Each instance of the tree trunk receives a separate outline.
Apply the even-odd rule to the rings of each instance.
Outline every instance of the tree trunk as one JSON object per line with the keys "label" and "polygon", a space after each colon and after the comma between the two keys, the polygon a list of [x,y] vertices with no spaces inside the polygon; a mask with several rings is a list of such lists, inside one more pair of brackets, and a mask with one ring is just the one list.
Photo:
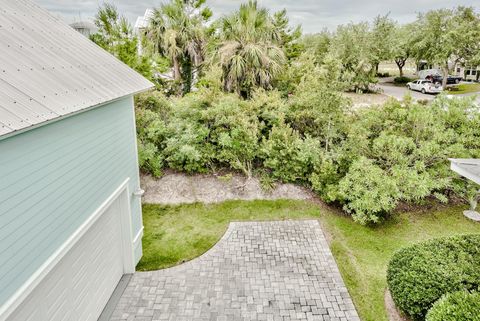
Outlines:
{"label": "tree trunk", "polygon": [[400,77],[403,77],[403,68],[405,65],[408,58],[396,58],[395,61],[399,70]]}
{"label": "tree trunk", "polygon": [[448,61],[444,66],[442,70],[443,71],[443,75],[442,86],[445,91],[447,84],[448,72],[449,74]]}
{"label": "tree trunk", "polygon": [[173,74],[175,81],[179,81],[181,79],[180,76],[180,68],[179,64],[178,59],[177,57],[173,57]]}

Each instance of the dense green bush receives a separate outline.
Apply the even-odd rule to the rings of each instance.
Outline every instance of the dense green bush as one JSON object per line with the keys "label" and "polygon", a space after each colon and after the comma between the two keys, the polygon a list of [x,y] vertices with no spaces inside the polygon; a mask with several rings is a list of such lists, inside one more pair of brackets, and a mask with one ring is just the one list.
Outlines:
{"label": "dense green bush", "polygon": [[402,76],[400,77],[395,77],[394,79],[394,83],[399,84],[407,84],[407,83],[412,81],[415,80],[408,77]]}
{"label": "dense green bush", "polygon": [[208,172],[221,167],[240,171],[249,177],[255,169],[264,170],[276,180],[309,184],[326,202],[337,202],[361,224],[379,223],[401,203],[418,203],[433,196],[445,203],[452,195],[461,196],[466,194],[468,185],[450,170],[448,158],[480,158],[480,110],[468,99],[450,99],[439,97],[427,106],[408,100],[401,102],[392,99],[384,105],[355,111],[350,110],[348,101],[337,90],[336,85],[332,88],[319,78],[308,74],[295,85],[294,94],[285,100],[279,91],[256,90],[249,101],[241,99],[236,95],[223,93],[213,81],[202,85],[198,91],[179,98],[167,98],[157,92],[140,95],[136,100],[137,126],[140,165],[143,171],[160,176],[164,167],[189,172]]}
{"label": "dense green bush", "polygon": [[376,76],[381,78],[390,77],[390,73],[388,72],[383,72],[385,73],[379,72],[377,72]]}
{"label": "dense green bush", "polygon": [[271,170],[273,177],[282,181],[286,182],[305,181],[317,160],[320,154],[320,148],[318,140],[310,137],[302,139],[297,131],[294,130],[287,125],[283,124],[282,125],[273,127],[270,132],[269,137],[264,140],[262,144],[262,156],[265,168]]}
{"label": "dense green bush", "polygon": [[395,254],[388,265],[387,276],[388,285],[395,303],[400,310],[415,320],[424,320],[427,312],[437,300],[446,294],[462,290],[475,291],[480,289],[480,235],[468,235],[442,239],[438,239],[414,245],[403,249]]}
{"label": "dense green bush", "polygon": [[480,116],[474,111],[471,102],[467,100],[451,100],[440,98],[427,107],[411,101],[398,102],[394,100],[387,102],[384,106],[362,110],[351,120],[348,136],[341,144],[336,158],[341,175],[337,193],[333,192],[333,199],[344,203],[347,211],[352,213],[354,218],[362,223],[378,222],[401,202],[416,203],[432,195],[442,201],[447,201],[447,195],[452,192],[465,191],[465,182],[458,180],[449,168],[448,157],[468,158],[480,156],[479,136]]}
{"label": "dense green bush", "polygon": [[447,294],[434,304],[427,314],[426,321],[480,321],[480,293],[478,292],[470,293],[466,291],[459,291],[451,294]]}

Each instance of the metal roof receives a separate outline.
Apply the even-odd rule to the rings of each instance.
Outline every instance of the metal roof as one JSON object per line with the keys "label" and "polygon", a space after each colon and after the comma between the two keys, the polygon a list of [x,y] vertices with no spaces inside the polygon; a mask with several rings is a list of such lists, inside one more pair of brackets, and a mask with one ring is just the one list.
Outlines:
{"label": "metal roof", "polygon": [[0,0],[0,136],[9,134],[95,106],[151,88],[153,84],[111,55],[46,11],[28,0]]}
{"label": "metal roof", "polygon": [[480,159],[450,159],[451,163],[451,169],[460,175],[480,185]]}

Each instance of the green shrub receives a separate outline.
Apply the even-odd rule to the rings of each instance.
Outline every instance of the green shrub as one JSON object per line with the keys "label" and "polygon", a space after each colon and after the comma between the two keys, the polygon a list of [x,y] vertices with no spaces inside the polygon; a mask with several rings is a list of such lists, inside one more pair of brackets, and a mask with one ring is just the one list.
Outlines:
{"label": "green shrub", "polygon": [[358,222],[366,224],[379,222],[395,209],[399,203],[419,203],[432,195],[442,201],[448,201],[447,195],[463,196],[467,190],[467,184],[449,169],[448,158],[480,158],[480,108],[474,107],[471,99],[450,99],[440,96],[427,107],[408,99],[401,102],[392,99],[384,105],[353,111],[349,110],[349,103],[338,91],[336,85],[332,88],[321,79],[316,79],[310,74],[299,80],[293,95],[285,100],[279,91],[256,90],[250,100],[244,100],[233,94],[225,94],[216,86],[201,86],[197,92],[181,97],[165,97],[158,92],[150,92],[136,97],[137,130],[139,143],[139,158],[142,171],[159,175],[164,167],[192,173],[206,172],[219,168],[239,170],[248,176],[258,170],[271,174],[278,181],[308,183],[326,202],[338,202]]}
{"label": "green shrub", "polygon": [[384,171],[370,160],[363,157],[353,163],[347,175],[340,181],[338,194],[340,199],[345,202],[344,209],[349,213],[351,213],[354,220],[362,224],[377,223],[388,213],[395,208],[398,202],[400,192],[396,182],[393,178],[388,176]]}
{"label": "green shrub", "polygon": [[470,293],[466,291],[459,291],[451,294],[447,294],[434,304],[427,314],[426,321],[480,321],[480,293],[478,292]]}
{"label": "green shrub", "polygon": [[254,111],[250,109],[250,105],[233,95],[223,96],[221,100],[213,102],[211,106],[203,112],[202,118],[202,122],[209,125],[210,129],[209,141],[214,149],[214,153],[211,159],[216,159],[218,162],[226,164],[233,169],[240,170],[249,177],[252,175],[253,163],[258,154],[260,135],[260,124]]}
{"label": "green shrub", "polygon": [[474,291],[480,289],[480,235],[468,235],[434,240],[409,246],[397,252],[389,263],[387,273],[387,281],[394,301],[398,308],[414,320],[424,320],[427,312],[437,300],[446,294],[463,290]]}
{"label": "green shrub", "polygon": [[321,153],[319,146],[318,141],[309,137],[302,139],[297,131],[287,125],[283,124],[282,125],[273,127],[269,135],[268,139],[264,139],[261,146],[261,150],[264,167],[271,170],[273,177],[286,182],[305,181]]}
{"label": "green shrub", "polygon": [[405,84],[414,80],[414,79],[407,77],[403,76],[401,77],[395,77],[394,79],[394,83],[399,84]]}

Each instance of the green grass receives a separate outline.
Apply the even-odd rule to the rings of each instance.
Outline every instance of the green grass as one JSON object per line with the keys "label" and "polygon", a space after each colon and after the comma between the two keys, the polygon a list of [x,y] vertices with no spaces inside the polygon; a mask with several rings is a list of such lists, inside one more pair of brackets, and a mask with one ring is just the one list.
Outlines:
{"label": "green grass", "polygon": [[138,270],[151,270],[169,267],[192,259],[202,254],[212,247],[224,234],[230,221],[277,220],[311,218],[319,218],[320,210],[308,203],[304,202],[278,201],[274,202],[262,201],[244,202],[240,201],[232,201],[214,205],[198,204],[174,206],[143,205],[143,217],[145,229],[143,240],[143,257],[137,267]]}
{"label": "green grass", "polygon": [[172,266],[199,256],[210,248],[220,239],[231,221],[301,219],[312,218],[319,219],[325,231],[330,237],[332,250],[351,295],[363,321],[387,321],[383,297],[386,286],[386,266],[393,253],[400,248],[416,242],[436,237],[480,232],[480,224],[467,220],[461,213],[463,208],[458,206],[429,212],[418,212],[399,214],[381,226],[375,228],[359,226],[348,217],[339,214],[333,210],[310,203],[299,201],[256,201],[250,202],[232,201],[215,205],[198,204],[167,207],[155,205],[144,205],[143,209],[145,232],[143,241],[144,255],[136,269],[141,270],[151,270]]}
{"label": "green grass", "polygon": [[473,84],[461,84],[453,86],[451,91],[447,92],[450,94],[454,94],[454,95],[458,94],[462,94],[471,93],[480,92],[480,84],[476,83],[471,83]]}

